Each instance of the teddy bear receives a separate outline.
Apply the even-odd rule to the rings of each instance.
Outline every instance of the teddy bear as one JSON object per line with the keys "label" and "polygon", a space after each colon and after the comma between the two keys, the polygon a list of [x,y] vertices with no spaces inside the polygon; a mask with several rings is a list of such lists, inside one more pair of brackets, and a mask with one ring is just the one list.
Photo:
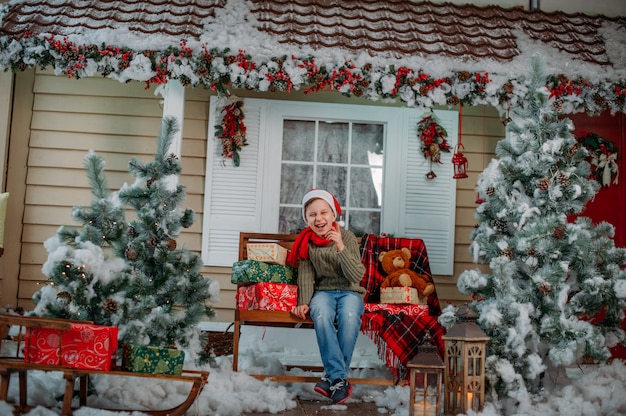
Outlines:
{"label": "teddy bear", "polygon": [[413,287],[417,289],[420,298],[424,298],[434,292],[435,287],[426,274],[419,274],[409,268],[411,253],[408,248],[404,247],[403,248],[379,253],[379,260],[384,271],[387,275],[381,284],[381,288],[390,287]]}

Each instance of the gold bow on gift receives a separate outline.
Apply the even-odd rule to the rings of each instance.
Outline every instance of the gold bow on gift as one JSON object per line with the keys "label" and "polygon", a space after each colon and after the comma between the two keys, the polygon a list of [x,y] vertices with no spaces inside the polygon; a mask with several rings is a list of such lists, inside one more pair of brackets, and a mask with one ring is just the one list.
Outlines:
{"label": "gold bow on gift", "polygon": [[602,153],[596,160],[596,157],[593,163],[597,165],[598,169],[603,169],[602,176],[602,185],[608,187],[610,184],[612,175],[615,174],[615,179],[613,180],[613,184],[616,185],[618,184],[618,171],[619,171],[617,163],[617,153],[606,154]]}

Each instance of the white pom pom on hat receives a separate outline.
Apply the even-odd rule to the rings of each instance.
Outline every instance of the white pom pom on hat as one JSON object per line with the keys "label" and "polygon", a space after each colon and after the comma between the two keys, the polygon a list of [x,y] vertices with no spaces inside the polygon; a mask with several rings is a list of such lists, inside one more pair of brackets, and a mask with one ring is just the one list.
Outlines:
{"label": "white pom pom on hat", "polygon": [[336,198],[330,192],[320,189],[316,189],[314,188],[305,194],[302,200],[302,215],[305,222],[307,222],[305,212],[305,207],[308,202],[314,199],[321,199],[327,202],[335,214],[335,218],[339,218],[339,221],[337,221],[340,227],[344,227],[345,225],[344,221],[341,219],[342,213],[341,208]]}

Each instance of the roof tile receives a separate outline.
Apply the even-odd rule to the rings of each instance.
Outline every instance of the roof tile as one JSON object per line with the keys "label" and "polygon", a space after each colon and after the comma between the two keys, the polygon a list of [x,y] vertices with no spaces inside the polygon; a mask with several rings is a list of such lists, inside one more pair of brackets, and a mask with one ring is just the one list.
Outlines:
{"label": "roof tile", "polygon": [[[415,56],[423,57],[431,55],[478,60],[489,58],[501,62],[508,62],[520,54],[518,31],[532,39],[591,63],[602,65],[612,64],[599,31],[604,23],[611,22],[626,27],[626,17],[613,18],[556,12],[551,13],[493,6],[481,7],[469,4],[415,2],[408,0],[345,0],[340,2],[329,0],[250,0],[251,10],[258,23],[260,31],[269,34],[280,44],[317,49],[341,47],[356,56],[364,50],[370,54],[400,58]],[[177,40],[181,38],[198,39],[203,33],[204,26],[228,0],[128,0],[124,1],[102,0],[24,0],[20,2],[12,2],[8,13],[3,17],[0,34],[19,38],[27,31],[35,33],[51,33],[59,35],[81,34],[100,29],[126,29],[144,35],[165,34]]]}

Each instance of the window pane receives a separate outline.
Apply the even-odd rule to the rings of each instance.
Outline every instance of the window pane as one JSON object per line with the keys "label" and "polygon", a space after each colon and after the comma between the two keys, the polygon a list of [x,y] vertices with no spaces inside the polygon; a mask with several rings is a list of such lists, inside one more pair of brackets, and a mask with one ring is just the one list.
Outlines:
{"label": "window pane", "polygon": [[347,203],[347,167],[331,166],[320,166],[318,169],[317,182],[315,187],[318,188],[324,189],[333,194],[337,199],[342,207]]}
{"label": "window pane", "polygon": [[382,161],[384,137],[384,126],[381,124],[354,124],[352,136],[351,163],[356,164],[372,165],[371,154],[378,155],[379,165],[377,166],[382,166]]}
{"label": "window pane", "polygon": [[313,187],[313,165],[285,164],[283,163],[281,170],[281,180],[280,203],[283,204],[293,204],[300,205],[303,195]]}
{"label": "window pane", "polygon": [[347,123],[319,122],[319,129],[318,152],[318,161],[325,163],[348,163],[348,154],[349,124]]}
{"label": "window pane", "polygon": [[297,161],[305,161],[312,162],[314,155],[314,146],[311,144],[315,142],[315,121],[285,120],[283,123],[283,137],[282,160]]}
{"label": "window pane", "polygon": [[366,233],[371,233],[376,235],[380,235],[380,212],[368,211],[350,211],[348,224],[348,228],[357,236],[361,236]]}
{"label": "window pane", "polygon": [[302,212],[301,208],[287,207],[281,207],[279,211],[279,228],[278,232],[285,234],[292,234],[299,233],[306,225],[302,216]]}
{"label": "window pane", "polygon": [[350,206],[357,208],[368,208],[379,209],[381,206],[382,180],[382,168],[357,168],[355,167],[351,169],[350,190]]}

